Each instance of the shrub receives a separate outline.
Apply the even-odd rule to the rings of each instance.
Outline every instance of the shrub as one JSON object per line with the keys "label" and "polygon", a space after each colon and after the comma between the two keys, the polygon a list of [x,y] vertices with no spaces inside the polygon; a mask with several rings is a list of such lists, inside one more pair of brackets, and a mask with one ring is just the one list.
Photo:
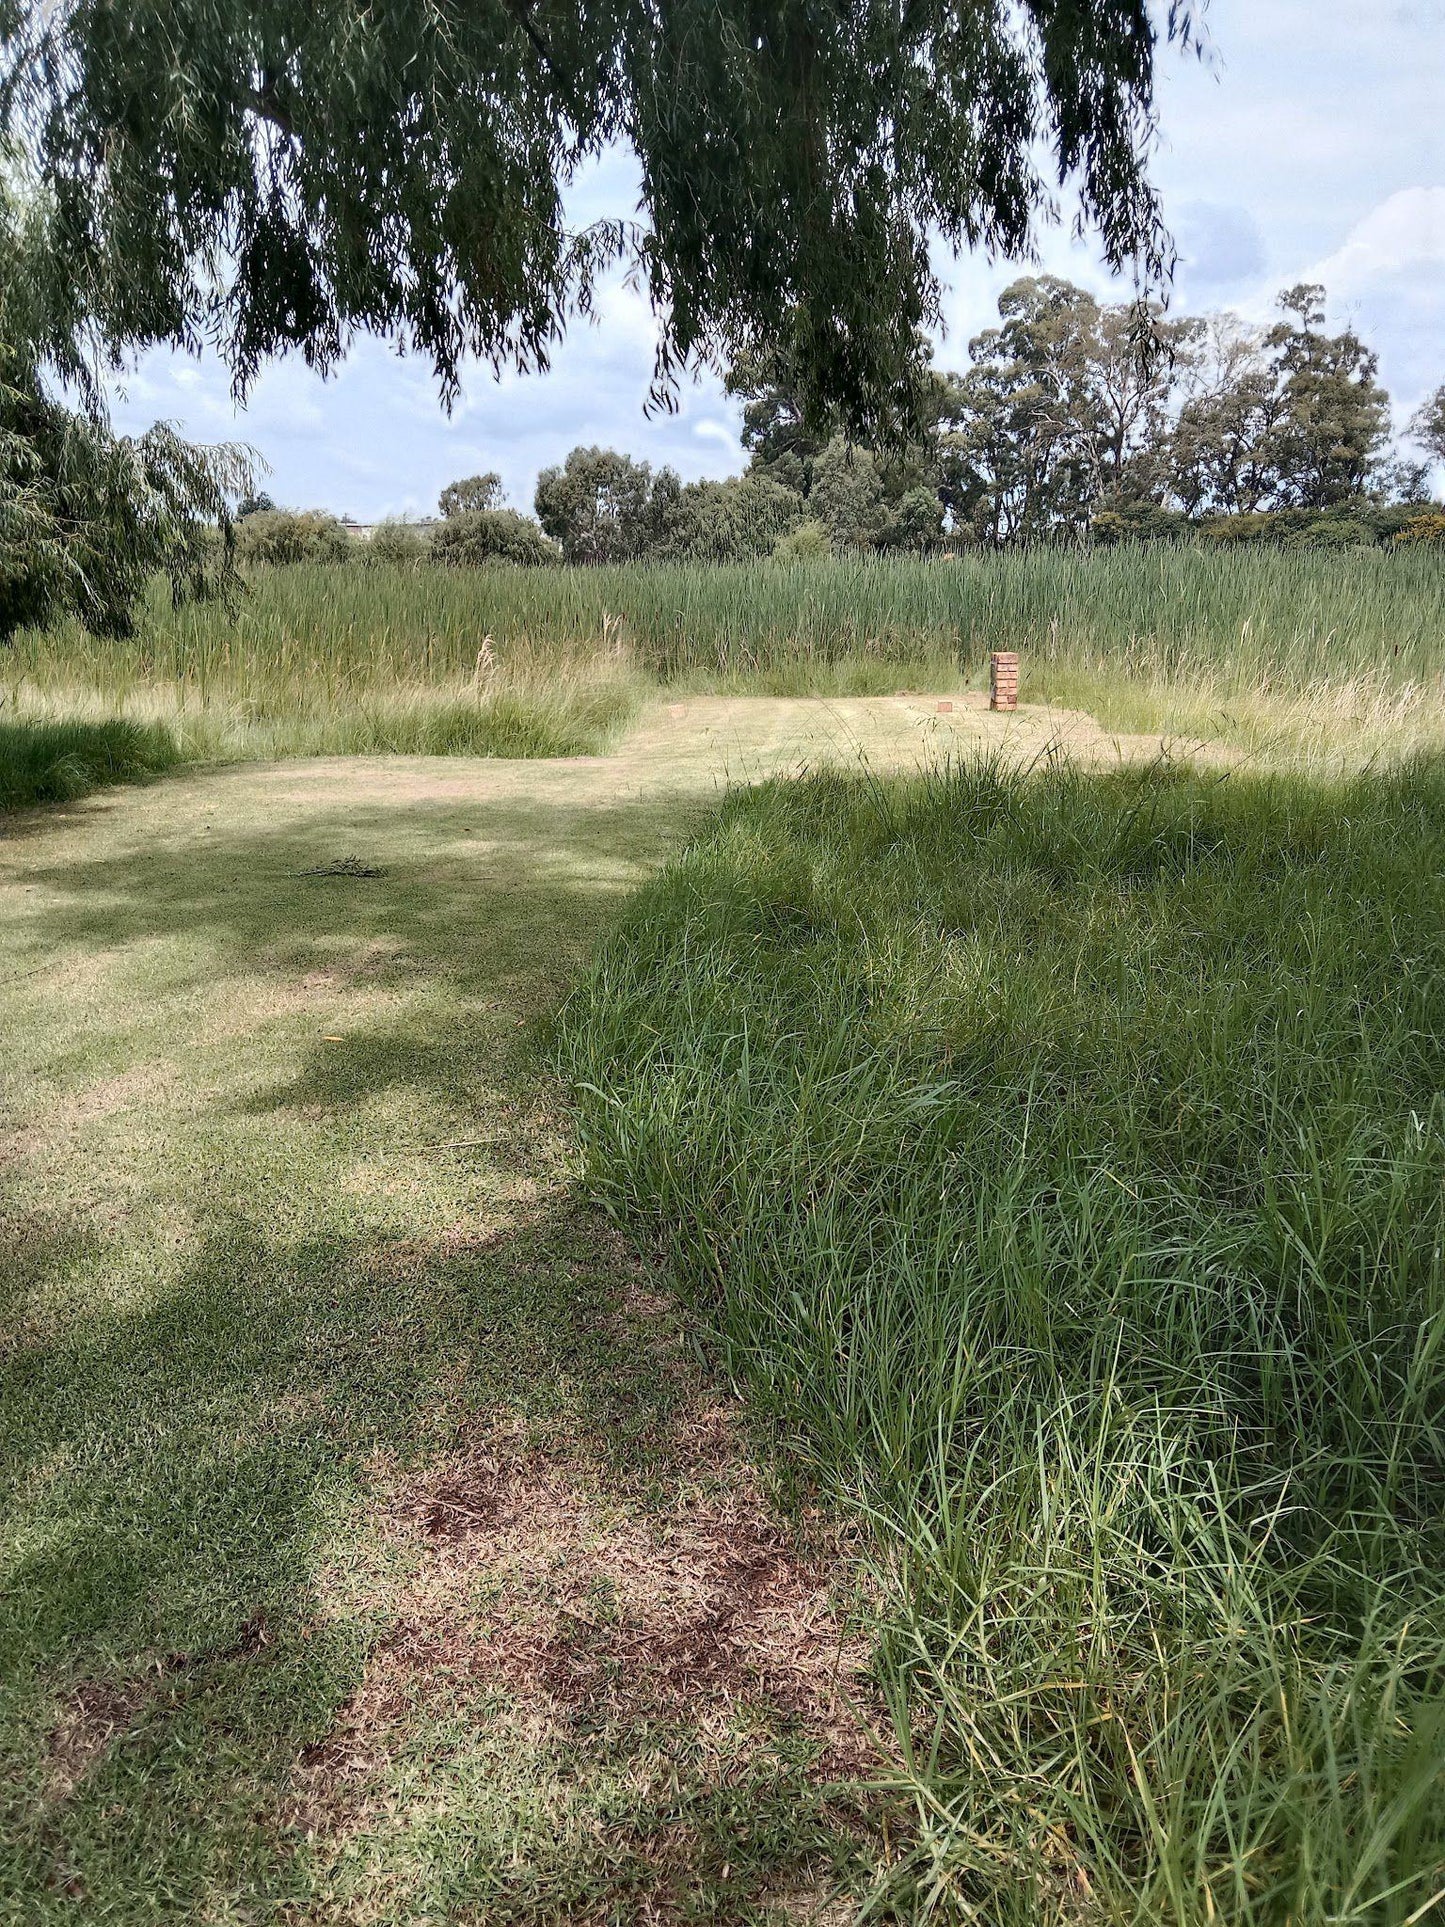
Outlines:
{"label": "shrub", "polygon": [[451,514],[432,531],[430,543],[431,559],[450,566],[477,566],[491,564],[535,566],[561,561],[560,551],[533,519],[511,509],[497,508]]}
{"label": "shrub", "polygon": [[745,475],[720,481],[704,481],[684,486],[667,506],[658,554],[669,560],[743,562],[769,556],[778,540],[795,529],[805,513],[801,496],[767,476]]}
{"label": "shrub", "polygon": [[889,521],[883,482],[873,455],[865,447],[849,444],[841,437],[835,437],[814,461],[811,492],[808,498],[809,513],[824,523],[833,542],[842,547],[869,547],[877,540]]}
{"label": "shrub", "polygon": [[1419,511],[1404,505],[1381,505],[1364,502],[1326,510],[1289,508],[1209,518],[1192,525],[1206,542],[1219,545],[1334,550],[1373,546],[1389,541]]}
{"label": "shrub", "polygon": [[1149,502],[1122,504],[1097,512],[1090,521],[1090,533],[1094,542],[1101,546],[1114,546],[1122,543],[1187,537],[1191,532],[1191,526],[1186,516]]}
{"label": "shrub", "polygon": [[239,557],[244,563],[277,565],[345,561],[354,554],[353,539],[338,519],[321,511],[301,511],[271,510],[248,515],[237,526],[236,538]]}
{"label": "shrub", "polygon": [[383,565],[406,566],[419,564],[427,558],[429,551],[428,533],[403,519],[387,519],[378,525],[365,549],[366,561]]}
{"label": "shrub", "polygon": [[1418,544],[1445,545],[1445,509],[1433,509],[1412,515],[1394,534],[1392,540],[1398,544]]}
{"label": "shrub", "polygon": [[923,553],[938,547],[943,539],[943,505],[936,491],[926,486],[919,486],[905,492],[900,498],[878,540],[880,547]]}
{"label": "shrub", "polygon": [[1285,534],[1284,545],[1289,548],[1334,550],[1374,546],[1376,539],[1374,531],[1365,520],[1345,515],[1323,515],[1308,525]]}
{"label": "shrub", "polygon": [[803,561],[816,560],[831,554],[832,544],[827,527],[821,521],[812,518],[802,521],[798,526],[775,542],[772,552],[774,559],[782,561]]}

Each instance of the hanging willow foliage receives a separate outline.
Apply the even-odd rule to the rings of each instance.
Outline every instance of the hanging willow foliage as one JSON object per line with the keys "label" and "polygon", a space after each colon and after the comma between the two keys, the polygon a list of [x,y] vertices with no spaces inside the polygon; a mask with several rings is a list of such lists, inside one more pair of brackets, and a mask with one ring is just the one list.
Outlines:
{"label": "hanging willow foliage", "polygon": [[187,442],[166,422],[137,437],[116,436],[109,426],[94,383],[85,388],[83,363],[71,362],[61,369],[86,391],[86,406],[69,408],[51,392],[36,342],[36,286],[31,264],[43,252],[44,222],[0,191],[0,642],[21,625],[72,613],[98,634],[127,634],[137,603],[153,574],[167,574],[175,598],[226,596],[237,586],[230,503],[255,475],[255,457],[232,444],[205,448]]}
{"label": "hanging willow foliage", "polygon": [[[1147,173],[1159,39],[1195,40],[1188,0],[1181,0],[658,0],[169,0],[0,0],[0,121],[55,202],[49,310],[61,331],[91,325],[107,343],[214,341],[244,388],[266,358],[295,347],[320,368],[334,362],[358,327],[379,331],[428,356],[449,395],[467,358],[541,368],[570,316],[590,305],[600,272],[625,260],[649,293],[658,317],[657,396],[665,404],[680,366],[786,342],[809,406],[836,408],[859,433],[888,434],[911,405],[918,333],[939,309],[930,243],[1021,254],[1066,186],[1113,264],[1159,277],[1169,252]],[[566,194],[584,165],[618,145],[635,155],[641,187],[636,219],[569,227]]]}

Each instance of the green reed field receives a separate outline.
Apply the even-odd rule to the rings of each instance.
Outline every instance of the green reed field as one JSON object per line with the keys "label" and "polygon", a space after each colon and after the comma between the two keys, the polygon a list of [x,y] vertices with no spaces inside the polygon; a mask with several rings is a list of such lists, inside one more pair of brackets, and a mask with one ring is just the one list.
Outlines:
{"label": "green reed field", "polygon": [[[0,660],[1,721],[100,724],[120,718],[169,730],[176,760],[222,761],[289,754],[381,752],[546,755],[605,750],[662,684],[676,690],[782,694],[880,694],[903,685],[943,690],[982,685],[989,648],[1023,652],[1023,700],[1090,709],[1107,728],[1232,741],[1249,748],[1395,747],[1436,737],[1445,667],[1445,568],[1429,551],[1251,552],[1163,547],[755,565],[460,571],[353,564],[257,570],[236,613],[213,605],[172,609],[159,587],[133,639],[101,642],[72,627],[21,635]],[[494,663],[477,665],[486,638]]]}

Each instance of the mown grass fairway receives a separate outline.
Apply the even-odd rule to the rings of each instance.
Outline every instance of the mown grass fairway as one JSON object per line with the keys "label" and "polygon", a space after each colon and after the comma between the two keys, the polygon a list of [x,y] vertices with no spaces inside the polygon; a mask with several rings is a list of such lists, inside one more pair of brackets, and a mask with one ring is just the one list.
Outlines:
{"label": "mown grass fairway", "polygon": [[846,1785],[872,1758],[848,1701],[861,1693],[836,1530],[779,1519],[747,1450],[738,1407],[692,1359],[667,1292],[579,1195],[575,1154],[538,1021],[561,1000],[630,893],[714,803],[724,767],[763,771],[868,740],[883,758],[976,739],[987,718],[935,718],[927,706],[696,705],[658,717],[617,759],[574,763],[314,762],[182,777],[15,819],[0,849],[5,1527],[0,1639],[5,1773],[0,1917],[250,1920],[800,1918],[835,1885],[865,1885],[882,1843]]}

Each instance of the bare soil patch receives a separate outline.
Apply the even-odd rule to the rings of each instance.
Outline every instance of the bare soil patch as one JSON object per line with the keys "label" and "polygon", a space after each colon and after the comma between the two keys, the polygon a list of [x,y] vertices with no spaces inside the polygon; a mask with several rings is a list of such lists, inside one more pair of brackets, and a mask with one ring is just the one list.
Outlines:
{"label": "bare soil patch", "polygon": [[[440,1559],[463,1571],[483,1569],[500,1584],[495,1605],[462,1645],[443,1637],[438,1653],[447,1672],[503,1688],[518,1705],[554,1723],[595,1728],[685,1717],[705,1728],[726,1721],[742,1704],[760,1702],[819,1741],[818,1777],[832,1779],[861,1772],[873,1754],[848,1700],[862,1688],[868,1652],[837,1615],[825,1561],[804,1554],[749,1481],[734,1481],[712,1497],[694,1495],[654,1516],[618,1506],[569,1467],[533,1456],[485,1454],[456,1466],[406,1501],[404,1515]],[[425,1615],[413,1630],[427,1643]]]}

